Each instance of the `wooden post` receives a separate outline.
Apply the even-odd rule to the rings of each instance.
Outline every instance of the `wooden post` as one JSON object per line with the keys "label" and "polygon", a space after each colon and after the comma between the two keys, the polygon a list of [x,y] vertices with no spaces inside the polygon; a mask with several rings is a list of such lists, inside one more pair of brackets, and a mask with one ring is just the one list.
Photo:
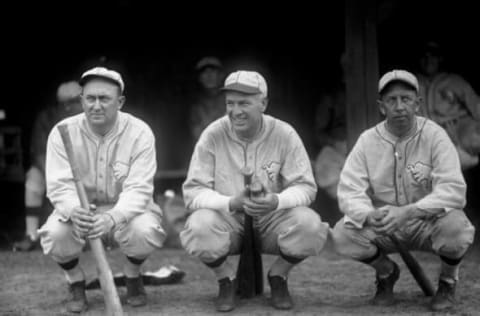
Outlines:
{"label": "wooden post", "polygon": [[379,112],[376,100],[378,99],[377,87],[379,76],[377,38],[377,4],[375,0],[345,0],[345,45],[347,61],[345,72],[346,80],[346,93],[347,139],[348,148],[351,149],[355,143],[359,135],[366,129],[372,126],[378,122],[380,118]]}

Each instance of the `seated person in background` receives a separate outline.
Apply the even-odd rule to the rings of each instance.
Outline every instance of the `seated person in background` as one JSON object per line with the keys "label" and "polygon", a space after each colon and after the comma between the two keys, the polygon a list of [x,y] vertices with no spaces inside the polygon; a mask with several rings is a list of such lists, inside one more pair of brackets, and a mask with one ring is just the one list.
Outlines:
{"label": "seated person in background", "polygon": [[76,81],[63,82],[58,88],[56,96],[57,102],[55,106],[48,107],[42,110],[36,117],[31,136],[30,145],[30,156],[31,166],[26,174],[25,185],[25,235],[23,239],[14,243],[13,248],[14,251],[30,251],[40,247],[37,231],[42,221],[45,220],[51,211],[50,206],[46,200],[45,167],[45,157],[48,135],[53,126],[59,121],[64,118],[81,112],[82,110],[80,99],[81,87]]}
{"label": "seated person in background", "polygon": [[462,169],[466,170],[477,165],[479,161],[478,155],[480,151],[480,99],[471,86],[464,78],[457,74],[445,72],[442,68],[444,59],[444,55],[439,44],[435,42],[427,42],[423,50],[420,60],[420,67],[421,71],[418,76],[420,88],[420,94],[423,103],[420,109],[420,114],[431,119],[440,125],[445,129],[455,145],[459,155]]}

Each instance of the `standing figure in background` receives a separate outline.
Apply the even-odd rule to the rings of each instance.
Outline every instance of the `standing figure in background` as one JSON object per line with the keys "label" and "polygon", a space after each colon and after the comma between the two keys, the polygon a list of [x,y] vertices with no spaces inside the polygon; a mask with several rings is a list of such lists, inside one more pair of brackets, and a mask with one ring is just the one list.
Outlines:
{"label": "standing figure in background", "polygon": [[480,99],[470,84],[463,78],[457,74],[445,72],[442,68],[444,59],[444,55],[439,44],[435,42],[427,42],[423,50],[420,60],[420,66],[421,72],[418,76],[420,88],[420,94],[423,103],[420,109],[420,114],[431,119],[446,129],[448,134],[454,143],[459,155],[461,164],[462,170],[467,170],[477,165],[479,161],[478,155],[480,151]]}
{"label": "standing figure in background", "polygon": [[340,57],[341,73],[341,79],[339,84],[335,85],[332,89],[322,96],[316,107],[315,116],[315,136],[317,145],[320,149],[314,161],[314,172],[316,182],[320,189],[324,190],[333,200],[337,200],[337,188],[339,180],[339,176],[347,155],[346,101],[345,88],[345,70],[346,56],[344,52]]}
{"label": "standing figure in background", "polygon": [[45,167],[45,163],[46,147],[48,135],[53,126],[59,121],[64,118],[81,112],[82,110],[80,99],[81,87],[76,81],[71,81],[60,84],[56,95],[57,105],[46,108],[39,113],[35,121],[32,132],[30,144],[30,154],[31,166],[26,174],[25,185],[25,235],[23,239],[14,243],[13,248],[14,251],[30,251],[40,247],[37,231],[42,221],[47,217],[51,210],[50,206],[46,200]]}
{"label": "standing figure in background", "polygon": [[225,115],[225,99],[220,89],[222,87],[224,76],[223,66],[221,62],[217,57],[209,56],[203,58],[197,63],[195,69],[198,77],[199,90],[195,95],[190,110],[189,122],[192,135],[195,141],[197,140],[202,132],[210,123],[224,115]]}
{"label": "standing figure in background", "polygon": [[[216,57],[212,56],[207,56],[200,59],[195,66],[196,89],[190,100],[189,109],[189,113],[187,119],[189,131],[188,141],[189,153],[191,154],[194,144],[199,138],[204,129],[212,122],[225,114],[225,97],[220,89],[223,83],[224,75],[222,62]],[[176,192],[176,188],[171,187],[167,190],[162,198],[163,202],[162,209],[164,213],[164,223],[168,236],[166,242],[166,246],[180,246],[179,234],[184,224],[190,213],[184,204],[181,192]],[[188,161],[182,159],[182,165]]]}
{"label": "standing figure in background", "polygon": [[322,97],[316,108],[315,127],[315,132],[317,143],[321,148],[314,162],[315,180],[320,189],[323,189],[333,199],[337,200],[337,187],[340,173],[346,158],[347,153],[346,132],[345,101],[345,89],[340,88],[332,93]]}

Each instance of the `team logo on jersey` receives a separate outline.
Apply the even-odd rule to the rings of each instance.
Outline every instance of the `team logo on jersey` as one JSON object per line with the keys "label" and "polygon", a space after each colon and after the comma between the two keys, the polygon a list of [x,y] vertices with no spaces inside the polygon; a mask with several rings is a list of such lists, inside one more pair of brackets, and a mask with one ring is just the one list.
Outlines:
{"label": "team logo on jersey", "polygon": [[119,181],[120,181],[126,178],[128,174],[129,170],[129,166],[126,164],[119,161],[116,161],[116,162],[112,164],[113,173],[116,180]]}
{"label": "team logo on jersey", "polygon": [[262,168],[266,173],[268,178],[271,182],[275,182],[276,178],[277,179],[280,169],[280,163],[275,161],[271,161],[263,165]]}
{"label": "team logo on jersey", "polygon": [[407,165],[406,169],[410,172],[411,177],[413,178],[415,182],[419,184],[425,189],[427,189],[431,187],[431,175],[432,167],[424,163],[420,162],[416,162],[415,164],[411,164]]}

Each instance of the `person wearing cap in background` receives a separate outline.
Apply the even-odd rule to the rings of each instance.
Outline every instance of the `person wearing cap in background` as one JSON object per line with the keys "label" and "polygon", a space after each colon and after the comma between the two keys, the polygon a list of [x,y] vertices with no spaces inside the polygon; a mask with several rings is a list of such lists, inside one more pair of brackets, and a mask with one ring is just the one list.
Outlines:
{"label": "person wearing cap in background", "polygon": [[46,219],[51,210],[50,205],[44,203],[46,199],[45,194],[46,190],[45,177],[45,157],[47,138],[50,131],[55,124],[62,119],[68,116],[80,113],[82,109],[80,101],[81,86],[75,81],[68,81],[59,85],[56,95],[56,105],[45,108],[38,115],[35,120],[32,131],[30,143],[30,152],[31,166],[26,174],[25,181],[25,235],[23,239],[14,243],[13,248],[14,251],[30,251],[40,247],[37,230],[42,222]]}
{"label": "person wearing cap in background", "polygon": [[[180,160],[182,182],[185,177],[188,161],[191,154],[195,143],[204,129],[213,121],[225,115],[225,99],[220,89],[224,79],[223,65],[219,58],[212,56],[207,56],[200,59],[195,66],[195,76],[196,81],[195,89],[188,99],[188,114],[185,118],[188,125],[188,129],[184,144],[185,153]],[[172,245],[175,247],[180,246],[179,233],[183,228],[184,224],[190,213],[185,207],[183,200],[182,195],[175,192],[181,188],[175,187],[167,190],[169,197],[165,196],[165,204],[161,204],[164,217],[164,224],[168,237],[166,241],[166,247]],[[177,147],[183,142],[179,140],[178,132],[173,144]]]}
{"label": "person wearing cap in background", "polygon": [[211,56],[207,56],[198,61],[195,67],[196,75],[197,73],[198,89],[194,95],[190,107],[189,120],[190,128],[194,141],[197,141],[201,133],[210,123],[224,115],[225,115],[225,101],[220,89],[222,85],[224,78],[223,64],[217,57]]}
{"label": "person wearing cap in background", "polygon": [[431,119],[446,129],[447,132],[454,143],[459,154],[462,170],[467,170],[472,168],[479,164],[480,142],[480,98],[469,83],[465,79],[459,75],[454,73],[450,73],[443,70],[444,54],[440,45],[436,42],[432,41],[428,41],[424,46],[420,58],[420,72],[418,76],[422,106],[420,108],[420,114]]}
{"label": "person wearing cap in background", "polygon": [[464,213],[466,187],[460,167],[459,159],[454,146],[444,129],[432,121],[416,115],[420,103],[418,81],[414,75],[404,70],[393,70],[385,74],[379,81],[379,109],[386,119],[362,133],[348,156],[340,177],[338,196],[340,209],[345,215],[332,230],[332,239],[336,251],[373,267],[376,271],[377,289],[373,303],[380,305],[394,304],[393,287],[399,276],[399,268],[386,254],[395,252],[396,247],[388,236],[394,234],[397,239],[409,249],[433,252],[441,258],[441,268],[438,289],[431,302],[432,310],[444,310],[455,306],[455,290],[458,279],[459,264],[474,238],[474,228]]}
{"label": "person wearing cap in background", "polygon": [[[146,305],[146,294],[140,272],[141,265],[152,252],[161,247],[165,238],[165,234],[161,226],[161,213],[159,208],[153,201],[153,178],[156,170],[155,141],[153,133],[147,124],[131,115],[121,111],[125,101],[123,80],[118,72],[101,67],[96,67],[85,72],[81,77],[82,92],[81,99],[84,113],[69,117],[58,123],[50,132],[47,147],[46,172],[47,194],[54,207],[54,211],[39,231],[40,239],[44,254],[50,256],[64,271],[72,296],[66,305],[69,312],[80,312],[88,308],[85,293],[85,275],[79,264],[79,257],[87,238],[93,239],[101,237],[116,242],[125,257],[123,270],[127,289],[127,303],[133,306]],[[66,125],[72,138],[73,152],[76,158],[89,201],[92,205],[91,210],[83,209],[80,205],[65,148],[57,126]]]}
{"label": "person wearing cap in background", "polygon": [[[231,73],[226,79],[222,89],[225,94],[227,115],[216,120],[205,129],[197,143],[190,164],[187,177],[183,185],[183,193],[186,206],[193,212],[180,235],[182,244],[188,253],[198,258],[214,271],[220,290],[215,302],[217,311],[229,311],[235,308],[236,270],[229,256],[240,253],[243,227],[243,212],[254,216],[254,227],[259,231],[263,253],[279,255],[268,271],[268,281],[271,287],[272,305],[278,309],[290,309],[293,305],[287,286],[287,280],[290,270],[305,258],[319,254],[325,243],[328,233],[328,225],[322,222],[319,215],[307,206],[314,200],[317,188],[314,180],[310,161],[299,135],[289,124],[264,113],[268,106],[267,85],[264,78],[258,72],[241,70]],[[263,197],[249,198],[241,171],[243,167],[253,168],[256,178],[262,183],[265,193]]]}
{"label": "person wearing cap in background", "polygon": [[[346,52],[341,54],[339,65],[341,65],[341,78],[339,82],[329,89],[330,91],[322,95],[315,107],[315,124],[314,128],[316,143],[319,148],[318,152],[313,163],[313,168],[316,182],[320,190],[326,193],[330,198],[336,202],[337,196],[337,189],[340,173],[347,155],[347,138],[345,80],[345,69],[347,61]],[[324,199],[322,202],[329,202]]]}

